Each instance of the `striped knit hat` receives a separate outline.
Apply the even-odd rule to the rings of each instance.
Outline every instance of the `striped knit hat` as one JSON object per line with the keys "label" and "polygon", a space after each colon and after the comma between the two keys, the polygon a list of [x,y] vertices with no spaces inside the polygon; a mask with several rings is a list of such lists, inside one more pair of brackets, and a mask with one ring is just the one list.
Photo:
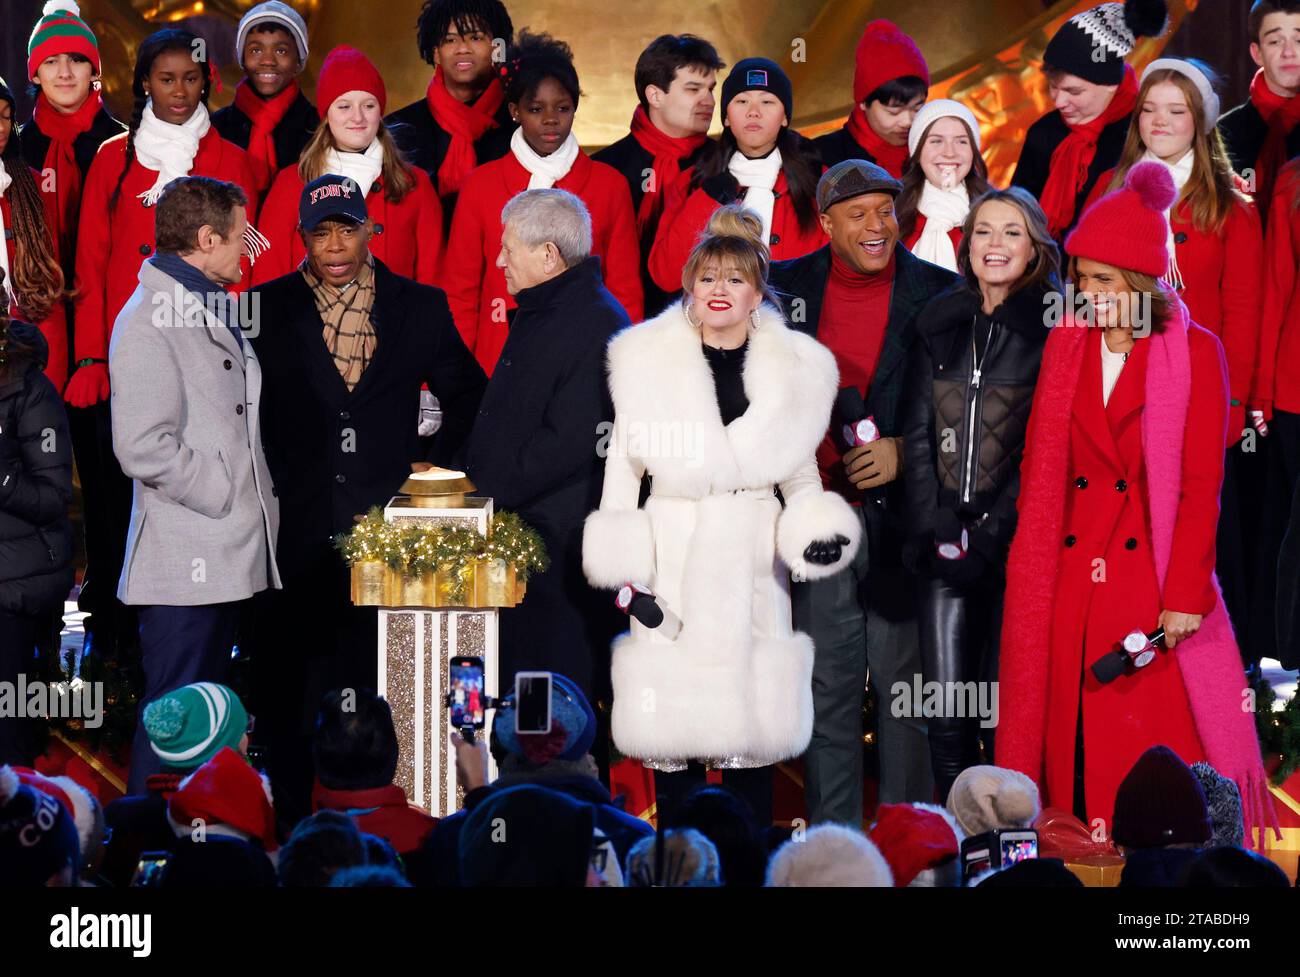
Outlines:
{"label": "striped knit hat", "polygon": [[48,0],[43,9],[41,18],[34,28],[29,40],[28,53],[28,78],[35,78],[37,67],[47,58],[65,53],[83,55],[90,61],[97,75],[100,71],[100,55],[96,37],[88,25],[80,17],[80,9],[75,0]]}
{"label": "striped knit hat", "polygon": [[142,719],[152,748],[165,765],[175,769],[190,770],[199,767],[225,747],[237,748],[247,729],[248,719],[245,709],[236,694],[225,686],[205,681],[184,686],[166,694],[146,705]]}

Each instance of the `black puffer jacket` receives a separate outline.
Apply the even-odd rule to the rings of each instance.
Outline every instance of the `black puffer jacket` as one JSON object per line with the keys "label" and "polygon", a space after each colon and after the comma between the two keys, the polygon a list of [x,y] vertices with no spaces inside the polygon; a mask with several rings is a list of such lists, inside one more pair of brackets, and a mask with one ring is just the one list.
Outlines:
{"label": "black puffer jacket", "polygon": [[1015,292],[988,316],[981,311],[981,296],[963,282],[935,296],[918,318],[918,338],[911,350],[904,390],[902,432],[904,436],[907,532],[914,541],[924,541],[934,530],[937,510],[944,507],[956,511],[970,528],[971,546],[992,565],[1002,564],[1015,526],[1020,464],[1032,398],[1047,335],[1048,289],[1032,288]]}
{"label": "black puffer jacket", "polygon": [[38,329],[16,320],[9,325],[12,340],[35,349],[34,355],[11,359],[11,368],[0,375],[0,608],[13,613],[38,614],[60,607],[71,589],[74,577],[68,508],[72,493],[71,444],[63,401],[43,372],[48,349]]}

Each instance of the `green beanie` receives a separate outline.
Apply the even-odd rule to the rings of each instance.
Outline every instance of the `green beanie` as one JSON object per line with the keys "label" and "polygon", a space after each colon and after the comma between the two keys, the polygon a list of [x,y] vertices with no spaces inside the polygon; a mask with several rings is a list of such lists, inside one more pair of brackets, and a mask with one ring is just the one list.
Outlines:
{"label": "green beanie", "polygon": [[247,711],[233,691],[220,684],[201,682],[184,686],[167,693],[147,705],[143,714],[143,722],[153,750],[168,767],[187,770],[199,767],[225,747],[237,748],[248,727]]}

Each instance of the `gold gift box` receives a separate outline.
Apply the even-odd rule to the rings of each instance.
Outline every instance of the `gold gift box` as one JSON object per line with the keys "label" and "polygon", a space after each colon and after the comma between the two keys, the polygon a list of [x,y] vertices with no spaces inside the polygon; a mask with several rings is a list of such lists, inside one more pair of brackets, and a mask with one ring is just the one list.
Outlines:
{"label": "gold gift box", "polygon": [[1116,856],[1099,855],[1097,856],[1085,856],[1074,862],[1066,861],[1066,867],[1088,887],[1117,887],[1125,862],[1122,857]]}
{"label": "gold gift box", "polygon": [[502,560],[484,561],[471,564],[469,578],[464,582],[462,598],[455,600],[454,581],[448,574],[431,573],[415,576],[402,574],[379,562],[359,562],[351,566],[351,599],[356,606],[402,607],[452,607],[485,608],[514,606],[522,601],[526,588],[525,583],[519,579],[514,566]]}

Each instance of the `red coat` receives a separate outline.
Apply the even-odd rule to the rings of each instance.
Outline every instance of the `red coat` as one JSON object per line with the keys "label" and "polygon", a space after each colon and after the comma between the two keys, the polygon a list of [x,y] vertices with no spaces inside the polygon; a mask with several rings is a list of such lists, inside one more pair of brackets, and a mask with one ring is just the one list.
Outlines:
{"label": "red coat", "polygon": [[1295,206],[1296,194],[1300,187],[1300,163],[1292,163],[1285,168],[1278,177],[1271,205],[1265,253],[1265,281],[1259,353],[1251,400],[1271,417],[1273,408],[1300,415],[1300,276],[1296,273],[1300,260],[1300,209]]}
{"label": "red coat", "polygon": [[[919,240],[927,221],[926,216],[917,212],[913,232],[903,241],[904,247],[911,251]],[[959,249],[963,235],[961,227],[954,227],[948,232],[955,252]]]}
{"label": "red coat", "polygon": [[[366,197],[367,212],[374,224],[374,234],[370,243],[370,252],[396,274],[430,285],[438,285],[443,251],[441,202],[428,176],[422,169],[413,167],[409,170],[416,184],[399,204],[384,197],[382,176]],[[253,268],[252,281],[254,285],[275,279],[297,268],[306,253],[298,230],[299,200],[304,185],[296,165],[282,168],[264,201],[257,228],[271,243],[270,249],[259,256]]]}
{"label": "red coat", "polygon": [[[511,198],[528,188],[530,174],[511,152],[478,167],[466,179],[461,188],[451,229],[448,258],[442,282],[455,320],[464,341],[490,376],[508,335],[506,311],[516,306],[508,292],[503,272],[495,263],[501,249],[501,210]],[[600,256],[605,284],[634,323],[641,320],[643,299],[636,223],[627,182],[618,171],[579,152],[571,169],[555,186],[579,196],[591,213],[593,254]]]}
{"label": "red coat", "polygon": [[[145,206],[137,196],[151,188],[158,173],[133,160],[111,213],[108,205],[124,163],[127,133],[103,142],[89,170],[82,194],[78,234],[76,271],[77,287],[74,348],[74,361],[89,358],[106,360],[114,320],[138,285],[138,272],[143,261],[155,253],[154,208]],[[258,199],[245,151],[224,140],[213,127],[202,139],[190,173],[239,184],[251,202]]]}
{"label": "red coat", "polygon": [[[659,287],[673,294],[681,289],[682,271],[691,252],[713,213],[720,205],[703,187],[692,190],[680,205],[671,200],[667,201],[648,260],[648,266],[651,277]],[[769,246],[772,260],[793,259],[810,253],[825,245],[828,240],[818,221],[811,230],[802,230],[789,195],[785,174],[782,170],[773,189],[776,196],[773,212]]]}
{"label": "red coat", "polygon": [[1212,576],[1224,453],[1206,448],[1221,439],[1228,405],[1221,344],[1205,331],[1192,327],[1188,333],[1192,382],[1182,463],[1182,490],[1164,593],[1160,592],[1153,553],[1141,425],[1149,344],[1139,339],[1106,405],[1102,405],[1101,333],[1088,336],[1071,415],[1068,470],[1061,559],[1053,604],[1047,691],[1044,804],[1070,809],[1073,801],[1076,727],[1082,678],[1085,799],[1089,819],[1103,818],[1109,826],[1117,786],[1145,748],[1163,742],[1190,764],[1204,757],[1175,653],[1162,652],[1143,670],[1101,686],[1089,669],[1133,629],[1153,630],[1163,609],[1206,615],[1216,604]]}
{"label": "red coat", "polygon": [[[1178,264],[1184,287],[1180,295],[1193,321],[1220,337],[1228,361],[1230,397],[1238,403],[1230,412],[1229,443],[1241,438],[1246,407],[1251,401],[1252,385],[1260,350],[1260,320],[1263,301],[1263,232],[1256,206],[1238,199],[1217,235],[1198,230],[1191,220],[1189,207],[1183,202],[1171,218]],[[1113,168],[1100,177],[1085,207],[1103,195],[1113,176]]]}
{"label": "red coat", "polygon": [[[56,301],[44,320],[36,324],[48,344],[48,360],[44,372],[61,394],[68,378],[68,342],[66,309],[63,301]],[[41,197],[44,206],[47,231],[56,225],[56,199],[54,193],[42,192]],[[15,230],[9,196],[0,196],[0,207],[6,232]],[[7,233],[5,241],[9,268],[11,275],[15,266],[16,240]],[[61,262],[58,239],[50,234],[50,244],[56,262]],[[24,318],[21,311],[15,302],[10,308],[10,315],[15,318]],[[40,173],[29,168],[37,187],[42,187],[43,182]]]}
{"label": "red coat", "polygon": [[406,855],[420,850],[438,820],[419,807],[409,803],[402,788],[397,785],[361,790],[331,790],[316,783],[313,790],[313,811],[332,810],[349,815],[362,832],[375,835],[388,841],[399,854]]}

